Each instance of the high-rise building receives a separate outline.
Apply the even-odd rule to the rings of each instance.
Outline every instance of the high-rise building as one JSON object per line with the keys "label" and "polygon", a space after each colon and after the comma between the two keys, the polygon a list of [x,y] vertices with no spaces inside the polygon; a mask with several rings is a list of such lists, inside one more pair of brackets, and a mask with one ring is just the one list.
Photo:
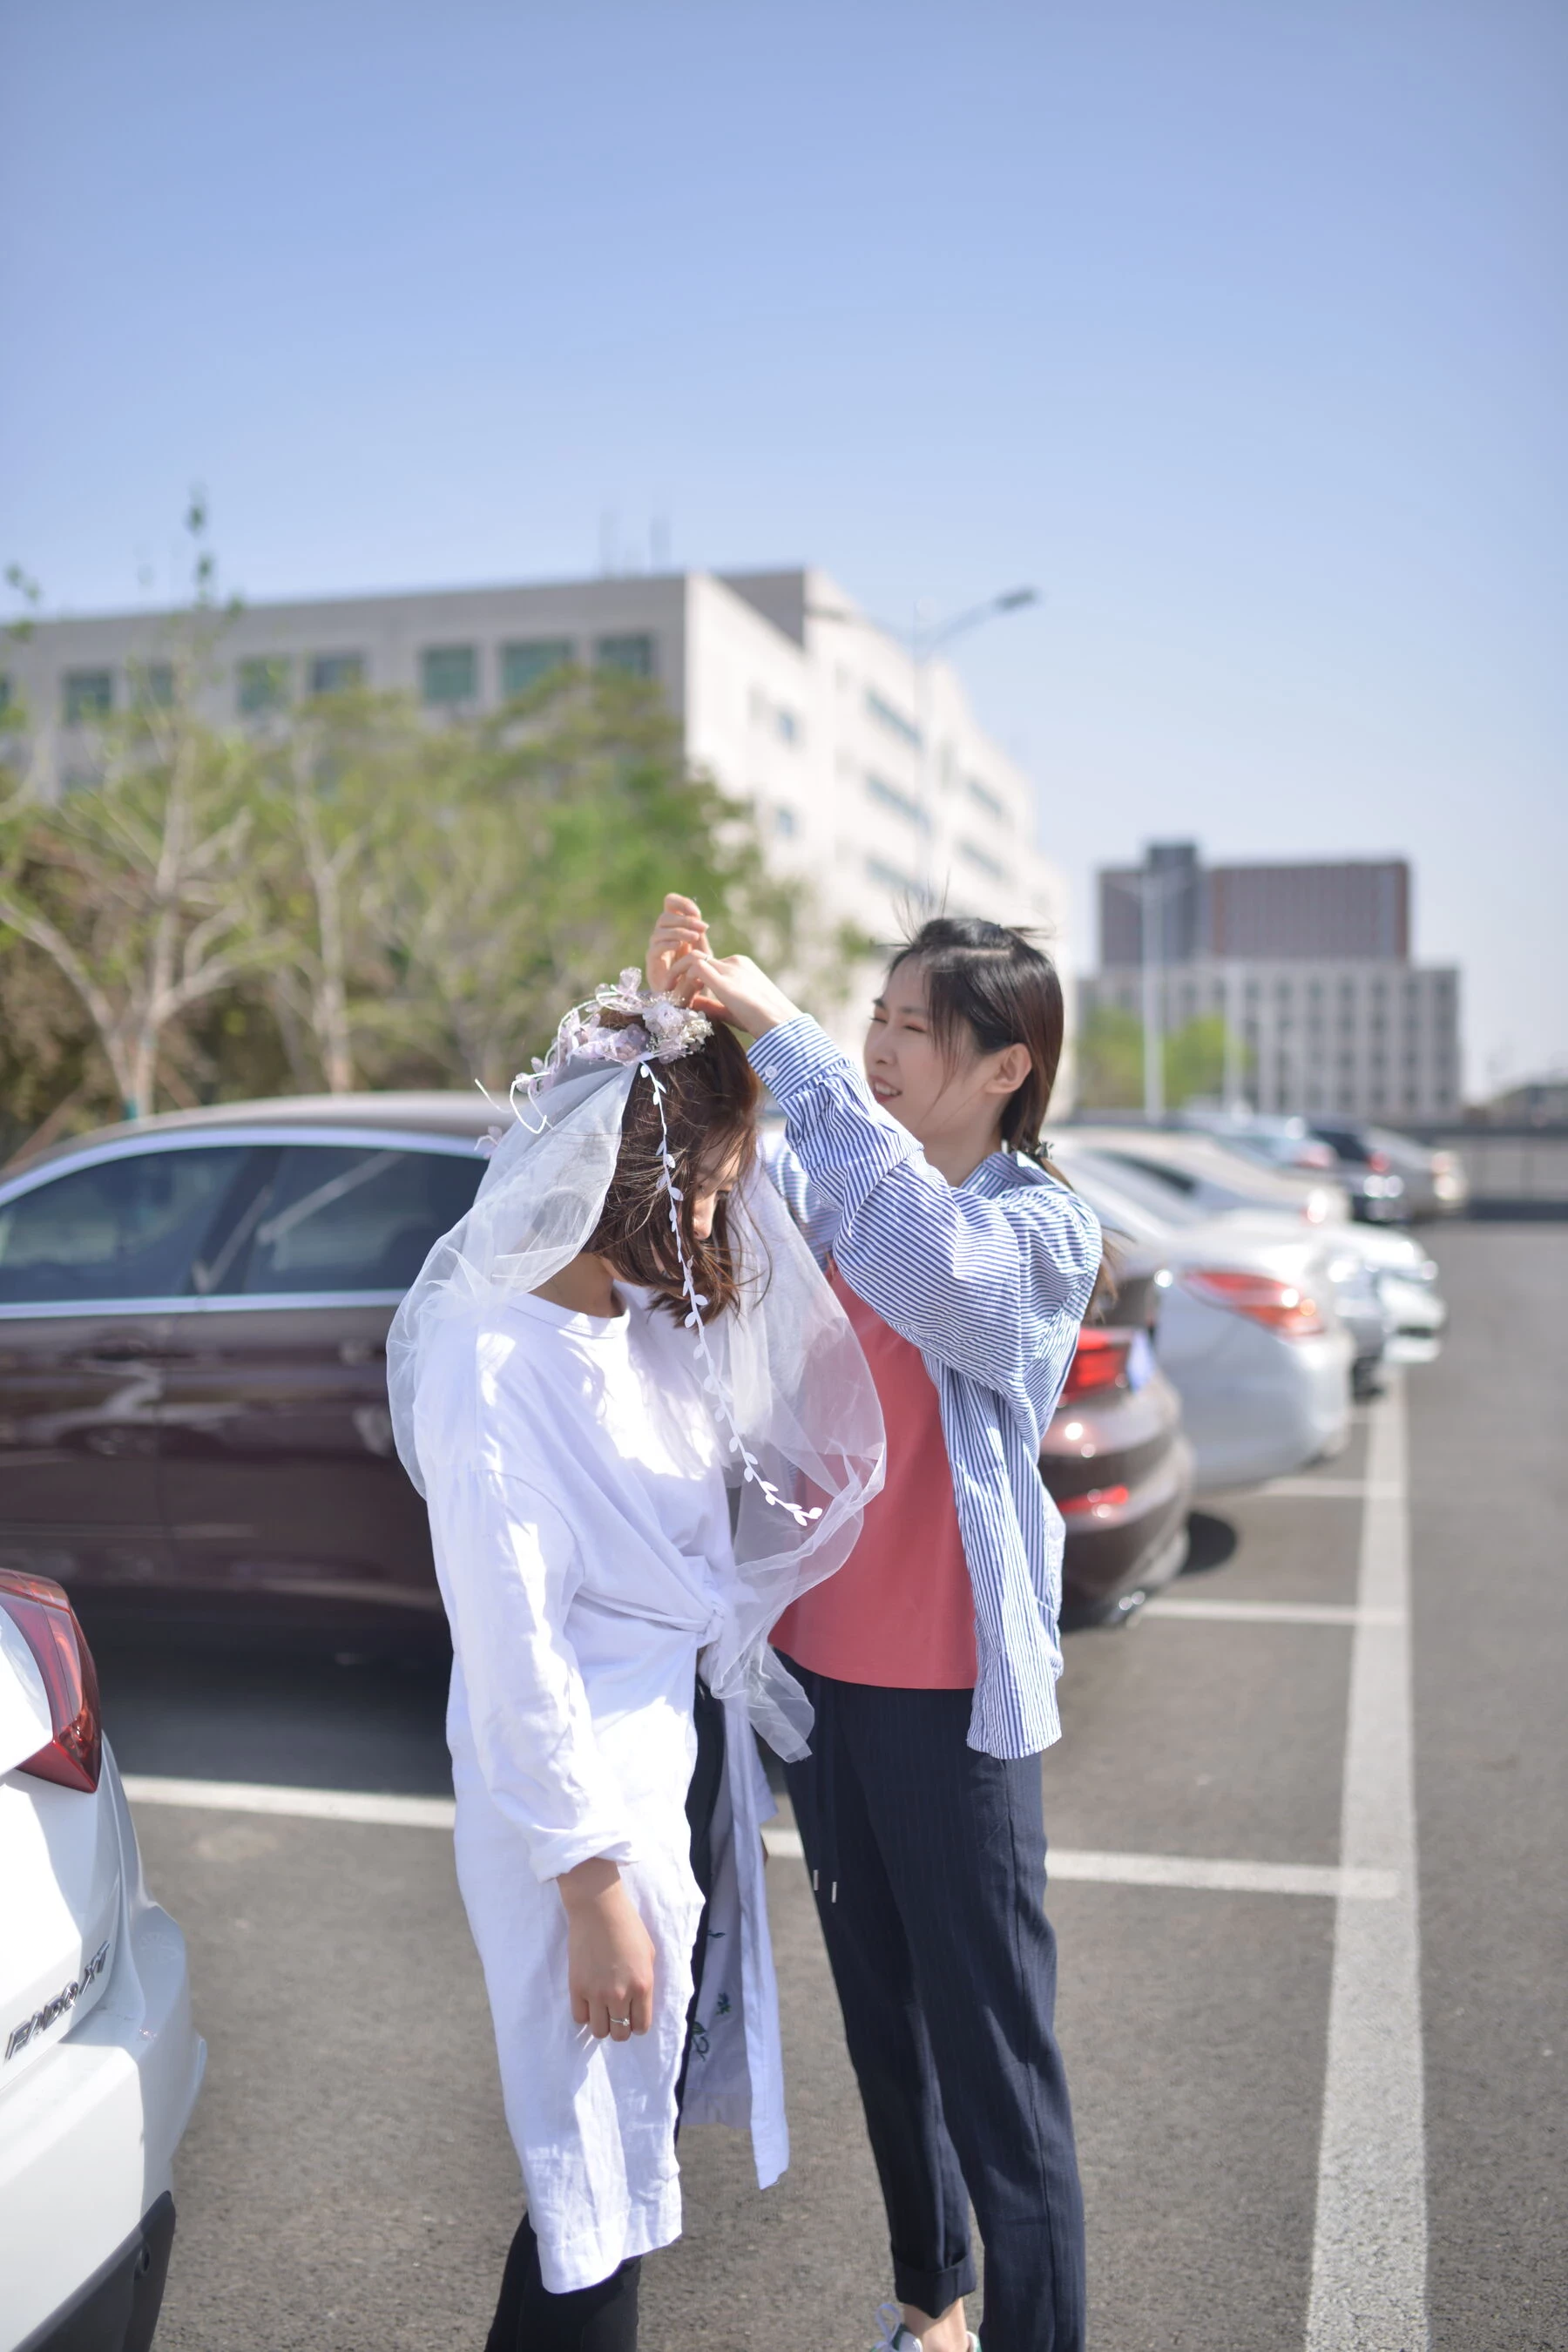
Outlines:
{"label": "high-rise building", "polygon": [[1411,869],[1405,859],[1204,866],[1194,843],[1151,844],[1142,866],[1100,873],[1100,969],[1079,984],[1080,1020],[1110,1006],[1142,1019],[1152,997],[1163,1034],[1206,1016],[1222,1020],[1229,1039],[1229,1083],[1262,1110],[1394,1119],[1452,1118],[1460,1107],[1459,976],[1456,969],[1411,963]]}
{"label": "high-rise building", "polygon": [[[260,724],[287,701],[356,684],[410,692],[434,715],[493,708],[566,662],[622,669],[658,682],[680,727],[688,758],[756,811],[768,856],[777,871],[808,877],[829,919],[853,921],[878,940],[897,937],[906,908],[942,899],[950,909],[1044,927],[1058,942],[1065,892],[1038,848],[1032,782],[975,719],[958,674],[942,659],[921,660],[864,614],[827,574],[806,568],[718,576],[702,572],[246,605],[225,631],[204,704],[216,724]],[[149,612],[38,623],[26,640],[0,646],[0,710],[26,728],[21,758],[36,789],[50,795],[93,773],[96,724],[136,690],[153,691],[169,647],[170,616]],[[858,1030],[859,1004],[843,1017]]]}

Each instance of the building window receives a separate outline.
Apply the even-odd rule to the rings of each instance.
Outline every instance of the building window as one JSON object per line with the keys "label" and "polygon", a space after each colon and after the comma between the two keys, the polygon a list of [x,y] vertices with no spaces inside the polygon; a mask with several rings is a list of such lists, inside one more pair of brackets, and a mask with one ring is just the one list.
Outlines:
{"label": "building window", "polygon": [[910,747],[919,750],[922,742],[921,732],[914,722],[884,699],[875,689],[868,688],[866,694],[866,709],[871,718]]}
{"label": "building window", "polygon": [[776,805],[773,812],[773,830],[781,837],[792,837],[798,832],[798,822],[795,811],[784,805]]}
{"label": "building window", "polygon": [[602,636],[595,642],[595,665],[598,669],[613,671],[642,678],[652,678],[655,675],[654,641],[650,635],[640,634]]}
{"label": "building window", "polygon": [[776,732],[780,740],[788,745],[795,746],[800,739],[800,723],[795,712],[783,706],[779,706],[774,712],[774,724]]}
{"label": "building window", "polygon": [[79,669],[65,672],[63,683],[63,713],[66,725],[82,724],[108,716],[113,708],[113,672],[109,669]]}
{"label": "building window", "polygon": [[355,690],[363,685],[365,671],[364,656],[358,653],[321,654],[312,657],[310,666],[310,691],[314,696],[330,695]]}
{"label": "building window", "polygon": [[868,772],[865,779],[866,793],[874,802],[923,830],[930,830],[930,817],[913,796],[873,772]]}
{"label": "building window", "polygon": [[968,840],[959,842],[959,854],[969,865],[985,875],[988,878],[998,881],[1005,879],[1006,869],[998,860]]}
{"label": "building window", "polygon": [[421,699],[429,706],[456,706],[474,701],[478,692],[478,655],[473,646],[449,646],[423,648],[420,657]]}
{"label": "building window", "polygon": [[131,666],[128,673],[132,708],[143,712],[171,709],[174,700],[174,677],[173,664],[162,661]]}
{"label": "building window", "polygon": [[1007,814],[1005,804],[997,794],[977,778],[972,776],[965,779],[965,788],[970,800],[994,820],[1005,824]]}
{"label": "building window", "polygon": [[500,689],[503,698],[510,700],[529,692],[542,679],[570,667],[574,659],[573,641],[562,639],[541,639],[503,644],[500,653]]}
{"label": "building window", "polygon": [[264,714],[286,706],[289,695],[289,664],[282,656],[262,656],[244,659],[237,666],[237,702],[240,714],[250,716]]}

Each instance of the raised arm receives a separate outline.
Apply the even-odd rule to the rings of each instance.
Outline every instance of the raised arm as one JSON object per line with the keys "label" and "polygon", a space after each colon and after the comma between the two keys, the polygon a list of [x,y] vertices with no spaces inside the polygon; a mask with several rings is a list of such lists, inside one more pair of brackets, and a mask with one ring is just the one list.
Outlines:
{"label": "raised arm", "polygon": [[1087,1305],[1100,1260],[1100,1234],[1093,1213],[1078,1196],[1045,1180],[995,1198],[971,1188],[954,1189],[926,1160],[914,1138],[873,1101],[859,1073],[812,1020],[791,1010],[791,1015],[755,1039],[750,1056],[785,1115],[785,1141],[814,1193],[837,1212],[833,1254],[853,1288],[889,1324],[931,1356],[990,1387],[1022,1385],[1058,1318],[1079,1319]]}

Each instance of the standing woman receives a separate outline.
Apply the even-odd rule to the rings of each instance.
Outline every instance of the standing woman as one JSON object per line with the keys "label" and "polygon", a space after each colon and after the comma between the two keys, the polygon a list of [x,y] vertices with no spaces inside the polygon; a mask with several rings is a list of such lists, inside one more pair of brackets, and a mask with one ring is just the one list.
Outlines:
{"label": "standing woman", "polygon": [[1062,995],[1054,965],[1020,932],[974,919],[928,920],[892,961],[873,1013],[860,1073],[748,958],[714,959],[695,903],[671,897],[655,935],[650,967],[697,1004],[752,1034],[751,1062],[784,1112],[784,1144],[773,1172],[842,1300],[873,1370],[888,1432],[888,1476],[844,1570],[786,1612],[773,1638],[817,1709],[810,1756],[787,1769],[889,2217],[896,2290],[903,2313],[885,2341],[933,2352],[967,2352],[963,2298],[976,2284],[967,2230],[972,2200],[985,2251],[984,2352],[1080,2352],[1085,2330],[1084,2225],[1067,2087],[1054,2032],[1055,1943],[1046,1915],[1041,1751],[1056,1740],[1062,1522],[1038,1475],[1039,1445],[1061,1390],[1101,1260],[1095,1216],[1037,1157],[1063,1038]]}
{"label": "standing woman", "polygon": [[465,1219],[437,1244],[399,1311],[389,1344],[389,1390],[400,1455],[429,1505],[435,1559],[456,1654],[448,1710],[459,1884],[483,1967],[528,2207],[509,2254],[487,2352],[633,2352],[640,2257],[679,2234],[677,2119],[749,2125],[762,2187],[788,2161],[757,1822],[770,1805],[750,1727],[798,1756],[810,1710],[765,1643],[779,1610],[845,1558],[881,1472],[881,1432],[875,1391],[847,1320],[753,1158],[758,1086],[734,1037],[667,998],[644,996],[632,971],[567,1016]]}

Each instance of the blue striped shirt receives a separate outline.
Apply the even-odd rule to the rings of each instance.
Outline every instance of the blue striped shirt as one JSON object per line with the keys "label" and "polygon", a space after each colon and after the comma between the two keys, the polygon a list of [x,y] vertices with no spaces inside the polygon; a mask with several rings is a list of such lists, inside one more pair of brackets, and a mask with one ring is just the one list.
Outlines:
{"label": "blue striped shirt", "polygon": [[1089,1205],[1031,1162],[998,1150],[955,1190],[927,1160],[912,1135],[876,1104],[862,1076],[813,1020],[802,1015],[754,1041],[750,1058],[785,1115],[784,1145],[770,1159],[774,1180],[820,1260],[831,1255],[857,1295],[920,1349],[938,1392],[962,1539],[973,1590],[978,1675],[968,1738],[971,1747],[1005,1759],[1029,1756],[1060,1736],[1055,1685],[1062,1665],[1058,1632],[1064,1526],[1037,1470],[1041,1441],[1062,1390],[1100,1259],[1100,1226]]}

